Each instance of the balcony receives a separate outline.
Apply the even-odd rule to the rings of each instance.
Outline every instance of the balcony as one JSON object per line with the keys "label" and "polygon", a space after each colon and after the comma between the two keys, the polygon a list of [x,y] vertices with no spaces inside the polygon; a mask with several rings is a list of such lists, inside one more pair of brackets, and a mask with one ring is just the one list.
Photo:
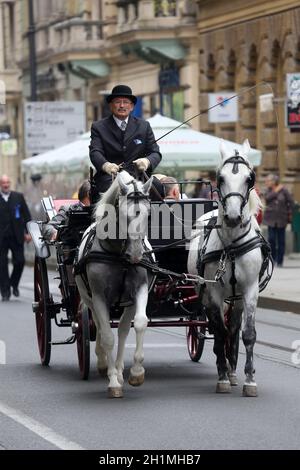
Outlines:
{"label": "balcony", "polygon": [[83,50],[98,49],[103,43],[103,26],[102,22],[98,21],[84,20],[76,17],[59,23],[54,24],[55,37],[56,36],[55,40],[57,48],[60,52],[68,50]]}
{"label": "balcony", "polygon": [[181,1],[177,0],[117,0],[118,14],[117,33],[134,30],[143,29],[155,30],[168,29],[196,22],[196,4],[191,0],[185,0]]}

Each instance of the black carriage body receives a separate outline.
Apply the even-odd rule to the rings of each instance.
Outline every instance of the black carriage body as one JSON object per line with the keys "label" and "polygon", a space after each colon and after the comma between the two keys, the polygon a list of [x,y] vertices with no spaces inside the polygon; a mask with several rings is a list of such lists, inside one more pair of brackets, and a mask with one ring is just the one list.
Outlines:
{"label": "black carriage body", "polygon": [[[89,340],[95,340],[96,330],[91,314],[80,302],[79,293],[71,274],[75,253],[84,232],[91,225],[93,207],[87,207],[82,210],[69,210],[68,225],[59,227],[57,241],[50,243],[56,249],[57,269],[59,274],[61,297],[59,302],[54,301],[49,289],[46,259],[49,255],[48,242],[40,241],[36,243],[35,276],[35,301],[32,306],[36,316],[38,341],[42,365],[49,365],[52,344],[68,344],[77,341],[78,358],[81,378],[87,379],[89,374]],[[187,262],[189,245],[187,240],[198,218],[217,207],[217,202],[204,199],[183,199],[179,201],[167,200],[160,202],[151,202],[151,213],[148,230],[148,238],[154,251],[158,267],[180,274],[187,272]],[[183,283],[178,277],[159,272],[156,277],[148,298],[147,313],[149,320],[149,326],[187,326],[187,340],[189,355],[193,361],[198,361],[202,354],[207,323],[192,282]],[[51,342],[51,319],[54,319],[57,327],[72,327],[73,335],[62,342]],[[123,311],[123,307],[115,308],[111,308],[111,326],[116,327]],[[57,316],[61,311],[65,312],[66,317],[58,320]],[[47,248],[48,252],[44,254],[43,248]]]}
{"label": "black carriage body", "polygon": [[[183,199],[179,201],[167,200],[163,202],[151,202],[151,219],[148,237],[153,249],[156,250],[155,256],[159,267],[178,273],[187,273],[187,263],[189,247],[189,242],[185,239],[189,238],[197,220],[204,214],[217,208],[217,202],[212,200],[202,199]],[[159,274],[149,295],[147,310],[147,316],[151,319],[166,318],[182,316],[187,316],[189,311],[192,315],[199,310],[199,302],[195,290],[194,285],[190,283],[183,283],[169,276]],[[186,303],[190,306],[188,311],[182,308],[182,299],[186,299]],[[169,246],[174,243],[173,247]]]}

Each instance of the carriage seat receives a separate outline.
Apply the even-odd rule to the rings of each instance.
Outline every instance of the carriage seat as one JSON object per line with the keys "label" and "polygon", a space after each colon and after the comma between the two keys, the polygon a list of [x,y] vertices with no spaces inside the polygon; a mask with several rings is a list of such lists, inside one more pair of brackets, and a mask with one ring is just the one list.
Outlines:
{"label": "carriage seat", "polygon": [[78,199],[53,199],[51,195],[46,197],[42,198],[41,203],[42,203],[42,207],[47,217],[47,221],[50,221],[58,213],[59,209],[63,206],[70,206],[76,203],[78,203]]}
{"label": "carriage seat", "polygon": [[156,257],[160,267],[172,270],[176,272],[187,272],[187,262],[189,243],[185,239],[190,237],[191,233],[195,226],[197,220],[217,207],[217,201],[199,198],[191,198],[189,199],[182,199],[178,201],[167,199],[163,202],[161,201],[151,201],[151,212],[148,230],[148,238],[153,248],[162,248],[174,242],[179,242],[173,247],[157,252]]}
{"label": "carriage seat", "polygon": [[151,201],[151,212],[149,224],[148,235],[150,242],[153,247],[167,245],[181,239],[184,241],[181,246],[185,246],[184,239],[190,236],[191,231],[195,226],[197,220],[206,213],[211,211],[217,208],[217,201],[200,198],[188,198],[177,201],[170,199],[166,199],[163,201]]}
{"label": "carriage seat", "polygon": [[[54,199],[50,196],[42,199],[42,205],[48,220],[47,223],[53,224],[56,230],[59,230],[58,239],[66,243],[66,245],[71,245],[73,246],[79,244],[82,236],[87,227],[91,224],[92,207],[85,207],[80,205],[76,207],[79,201],[75,199]],[[53,219],[59,212],[60,208],[64,208],[61,218],[54,222]]]}

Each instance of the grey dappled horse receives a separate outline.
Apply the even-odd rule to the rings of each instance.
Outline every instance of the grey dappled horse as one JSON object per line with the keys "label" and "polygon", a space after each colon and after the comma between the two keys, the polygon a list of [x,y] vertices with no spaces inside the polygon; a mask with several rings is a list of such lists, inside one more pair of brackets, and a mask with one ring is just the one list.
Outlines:
{"label": "grey dappled horse", "polygon": [[[214,350],[218,372],[217,393],[231,392],[231,385],[237,385],[236,370],[238,354],[239,332],[242,321],[242,314],[244,310],[244,320],[242,337],[246,350],[246,359],[245,370],[246,378],[243,389],[244,396],[257,396],[257,387],[254,376],[255,371],[253,365],[253,350],[256,339],[255,316],[259,292],[259,277],[263,260],[258,232],[259,228],[255,215],[261,207],[260,199],[254,189],[255,175],[247,158],[250,148],[249,141],[245,140],[242,149],[242,155],[234,154],[227,149],[223,140],[220,148],[222,161],[217,171],[217,184],[220,198],[217,219],[217,228],[212,229],[208,238],[204,238],[203,231],[191,242],[188,261],[188,271],[193,274],[201,273],[207,279],[213,280],[219,267],[224,268],[222,280],[215,283],[207,283],[201,295],[201,301],[206,307],[208,317],[214,333]],[[234,302],[229,308],[225,300],[233,296],[233,294],[240,294],[241,299]],[[251,243],[254,248],[244,253],[241,246],[250,247]],[[235,252],[239,254],[234,259],[233,266],[231,255]],[[222,255],[223,266],[219,263]],[[202,219],[208,216],[205,214]]]}
{"label": "grey dappled horse", "polygon": [[[145,251],[144,239],[147,232],[147,227],[150,204],[148,196],[152,178],[144,184],[136,180],[125,171],[121,171],[98,203],[95,211],[96,221],[88,230],[96,226],[96,233],[91,250],[94,253],[102,253],[112,255],[112,259],[104,262],[95,257],[86,264],[86,271],[91,297],[85,283],[80,275],[75,276],[81,299],[91,311],[97,328],[96,346],[97,364],[99,372],[107,371],[109,381],[108,390],[110,397],[122,397],[125,342],[133,319],[136,336],[136,348],[134,354],[134,363],[130,370],[129,384],[134,385],[140,385],[144,382],[143,354],[143,339],[148,321],[146,314],[149,276],[145,268],[137,265],[142,258]],[[118,344],[116,362],[113,358],[114,337],[110,324],[110,308],[118,301],[131,304],[125,308],[120,320],[118,330]],[[88,238],[85,234],[79,250],[79,261],[83,255],[85,244]],[[128,261],[124,264],[118,262],[121,258]],[[122,238],[118,234],[118,229],[124,232]]]}

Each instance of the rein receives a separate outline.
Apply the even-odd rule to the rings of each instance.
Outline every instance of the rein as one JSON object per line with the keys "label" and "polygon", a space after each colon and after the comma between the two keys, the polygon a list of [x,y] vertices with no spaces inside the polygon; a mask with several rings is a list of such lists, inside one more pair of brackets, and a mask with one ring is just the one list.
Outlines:
{"label": "rein", "polygon": [[97,262],[99,263],[120,265],[127,269],[131,267],[132,268],[141,267],[146,269],[154,274],[159,274],[168,276],[186,282],[193,282],[197,284],[212,283],[217,282],[213,280],[205,280],[202,276],[183,273],[179,273],[159,267],[157,263],[149,260],[150,251],[145,252],[144,256],[140,262],[132,264],[124,257],[113,253],[93,251],[92,250],[79,260],[74,267],[74,271],[75,275],[84,273],[86,264],[93,262]]}

